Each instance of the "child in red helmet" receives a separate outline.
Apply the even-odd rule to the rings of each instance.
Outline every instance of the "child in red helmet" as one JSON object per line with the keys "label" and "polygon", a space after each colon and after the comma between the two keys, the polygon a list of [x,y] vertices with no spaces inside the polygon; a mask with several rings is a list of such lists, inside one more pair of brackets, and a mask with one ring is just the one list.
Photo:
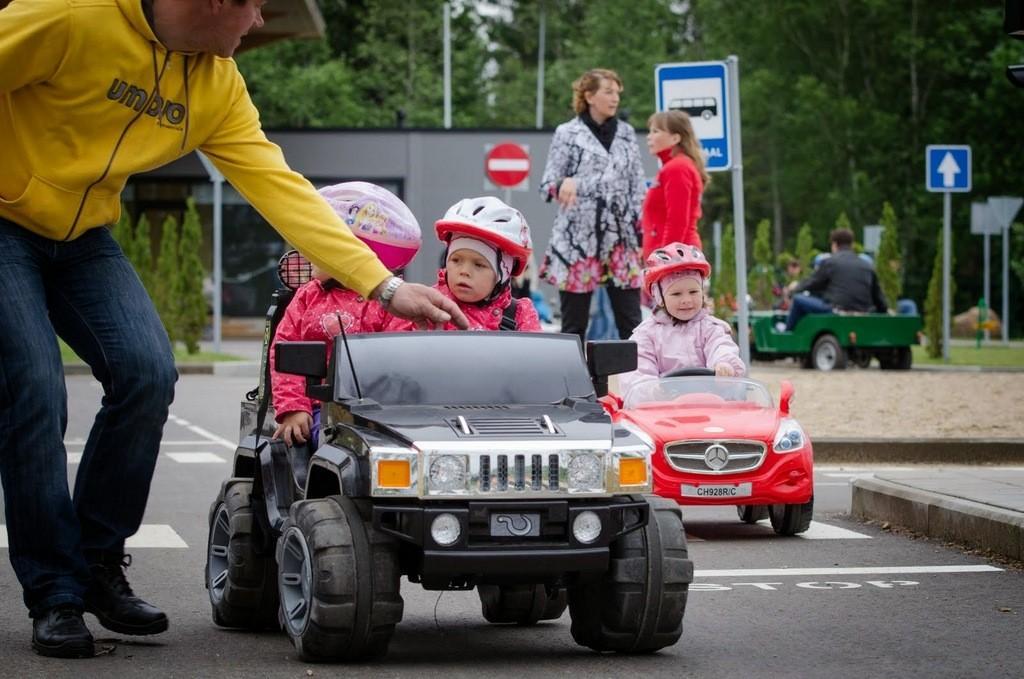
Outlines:
{"label": "child in red helmet", "polygon": [[706,308],[704,283],[712,270],[702,252],[696,247],[675,242],[653,251],[647,259],[644,274],[644,289],[656,303],[654,313],[634,330],[631,339],[638,343],[638,369],[621,377],[618,383],[624,396],[632,386],[682,368],[707,368],[722,376],[742,376],[747,371],[727,323],[711,315]]}
{"label": "child in red helmet", "polygon": [[[282,437],[289,446],[305,443],[317,431],[318,405],[305,394],[305,377],[277,372],[275,368],[275,344],[280,341],[323,341],[329,350],[332,340],[344,329],[346,334],[381,332],[392,318],[377,301],[369,301],[342,285],[314,267],[312,280],[297,289],[279,324],[270,351],[271,381],[275,418],[278,423],[274,438]],[[391,271],[401,270],[414,258],[421,244],[421,231],[415,216],[397,196],[382,187],[364,182],[349,182],[322,188],[320,193],[360,239],[370,247]]]}
{"label": "child in red helmet", "polygon": [[[435,225],[438,238],[446,244],[445,265],[439,272],[435,288],[456,302],[469,320],[470,330],[511,330],[539,332],[541,328],[537,312],[528,298],[512,299],[510,281],[524,270],[532,250],[529,228],[522,214],[495,197],[481,197],[461,200],[450,208]],[[396,319],[388,325],[388,330],[410,330],[414,328],[411,322]],[[447,330],[458,329],[450,321],[442,329]]]}

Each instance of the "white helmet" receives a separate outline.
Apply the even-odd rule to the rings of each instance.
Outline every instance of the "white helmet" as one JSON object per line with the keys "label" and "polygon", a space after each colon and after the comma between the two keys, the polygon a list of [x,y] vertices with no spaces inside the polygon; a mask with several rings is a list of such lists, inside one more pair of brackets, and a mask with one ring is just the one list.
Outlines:
{"label": "white helmet", "polygon": [[529,227],[521,212],[509,206],[499,199],[491,196],[463,199],[448,209],[444,217],[435,223],[436,232],[441,242],[448,242],[453,235],[464,235],[489,243],[503,253],[514,257],[512,276],[518,276],[524,270],[532,250],[532,246]]}

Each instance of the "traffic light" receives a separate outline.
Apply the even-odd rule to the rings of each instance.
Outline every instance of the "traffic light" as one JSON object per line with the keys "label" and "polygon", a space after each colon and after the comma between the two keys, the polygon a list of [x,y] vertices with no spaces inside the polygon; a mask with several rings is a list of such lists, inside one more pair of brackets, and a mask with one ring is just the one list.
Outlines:
{"label": "traffic light", "polygon": [[[1005,0],[1004,26],[1004,32],[1015,39],[1024,40],[1024,0]],[[1024,88],[1024,64],[1007,66],[1006,73],[1009,80],[1014,86]]]}

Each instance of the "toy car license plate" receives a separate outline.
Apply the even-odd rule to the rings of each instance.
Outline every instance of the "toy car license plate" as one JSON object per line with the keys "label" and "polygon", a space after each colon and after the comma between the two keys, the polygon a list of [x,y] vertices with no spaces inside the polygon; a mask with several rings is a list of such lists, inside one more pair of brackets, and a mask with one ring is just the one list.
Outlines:
{"label": "toy car license plate", "polygon": [[689,497],[713,499],[716,498],[733,498],[750,497],[752,494],[752,483],[748,482],[747,483],[731,484],[706,484],[697,486],[689,484],[681,484],[681,493],[682,497]]}
{"label": "toy car license plate", "polygon": [[540,513],[496,512],[491,512],[490,517],[490,536],[495,537],[527,537],[540,536]]}

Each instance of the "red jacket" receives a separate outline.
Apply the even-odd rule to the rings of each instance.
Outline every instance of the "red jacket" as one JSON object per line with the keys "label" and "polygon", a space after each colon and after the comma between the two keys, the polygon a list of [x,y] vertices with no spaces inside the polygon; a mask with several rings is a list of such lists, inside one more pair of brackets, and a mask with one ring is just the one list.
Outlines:
{"label": "red jacket", "polygon": [[339,334],[342,323],[347,335],[382,331],[391,317],[376,301],[368,301],[353,291],[334,284],[325,288],[322,282],[314,279],[300,287],[289,304],[279,324],[270,350],[271,380],[275,418],[279,421],[284,414],[297,411],[312,413],[313,400],[305,395],[305,377],[279,373],[274,368],[275,346],[278,341],[323,341],[328,352],[332,345],[330,341]]}
{"label": "red jacket", "polygon": [[701,215],[701,198],[703,187],[700,175],[693,161],[686,154],[670,155],[672,150],[665,150],[658,154],[663,163],[654,183],[648,191],[644,202],[642,219],[643,233],[643,255],[644,261],[653,250],[672,242],[679,242],[701,248],[701,241],[697,229],[697,222]]}
{"label": "red jacket", "polygon": [[[488,304],[483,306],[477,304],[462,302],[455,298],[446,282],[446,269],[439,269],[438,282],[434,287],[447,297],[457,303],[469,321],[469,330],[493,331],[499,330],[504,309],[508,306],[511,300],[511,289],[507,288]],[[537,311],[529,299],[521,298],[516,300],[517,304],[515,314],[516,330],[527,332],[540,332],[541,328]],[[407,331],[416,329],[412,322],[390,317],[385,331]],[[455,330],[459,329],[450,321],[441,330]]]}

